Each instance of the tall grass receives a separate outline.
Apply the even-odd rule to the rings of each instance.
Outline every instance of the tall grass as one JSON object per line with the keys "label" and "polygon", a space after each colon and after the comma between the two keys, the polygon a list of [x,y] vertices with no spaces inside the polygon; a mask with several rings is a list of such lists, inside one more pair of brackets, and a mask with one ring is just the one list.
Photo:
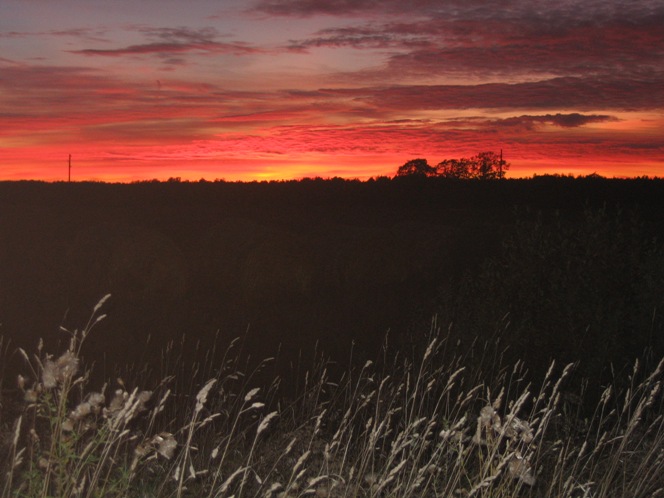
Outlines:
{"label": "tall grass", "polygon": [[1,398],[3,412],[12,402],[18,415],[11,420],[0,418],[5,427],[1,444],[1,497],[225,497],[518,497],[652,497],[664,494],[664,406],[661,394],[664,360],[647,373],[637,360],[627,378],[606,386],[589,411],[585,384],[572,379],[576,365],[550,365],[546,374],[536,382],[530,378],[524,361],[504,365],[501,348],[482,344],[462,354],[434,324],[419,353],[407,357],[384,348],[382,357],[350,367],[335,377],[320,356],[292,396],[284,395],[278,377],[264,382],[270,359],[249,371],[234,343],[214,361],[215,354],[178,371],[176,344],[165,349],[161,380],[152,386],[139,385],[144,372],[132,380],[116,380],[95,391],[80,359],[81,346],[100,320],[103,301],[96,306],[88,324],[81,331],[62,331],[70,336],[69,348],[53,356],[38,346],[34,355],[21,350],[27,372],[19,378],[16,395]]}
{"label": "tall grass", "polygon": [[582,212],[552,213],[517,211],[515,224],[506,233],[499,252],[468,272],[461,280],[444,290],[438,313],[454,324],[459,335],[486,337],[503,316],[510,322],[501,337],[510,344],[511,361],[527,356],[544,370],[551,355],[567,363],[585,358],[578,368],[586,377],[601,378],[610,363],[620,369],[648,348],[658,354],[664,354],[664,322],[659,311],[664,305],[664,245],[652,235],[655,231],[646,227],[638,213],[606,208],[586,208]]}

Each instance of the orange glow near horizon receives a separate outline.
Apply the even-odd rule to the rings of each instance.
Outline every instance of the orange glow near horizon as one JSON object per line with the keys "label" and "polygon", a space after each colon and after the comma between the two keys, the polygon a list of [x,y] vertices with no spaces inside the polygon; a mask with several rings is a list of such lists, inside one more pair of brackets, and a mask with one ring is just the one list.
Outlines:
{"label": "orange glow near horizon", "polygon": [[[409,159],[424,157],[433,165],[446,158],[467,157],[484,150],[503,151],[505,158],[511,165],[507,178],[515,178],[554,173],[580,175],[594,173],[609,177],[662,176],[662,162],[652,158],[648,142],[650,137],[656,138],[664,122],[651,117],[647,119],[629,117],[604,124],[591,124],[582,131],[545,125],[535,129],[500,130],[500,136],[494,133],[491,141],[485,139],[486,123],[469,122],[461,133],[459,122],[419,125],[274,126],[242,133],[216,133],[214,138],[196,139],[169,136],[168,127],[159,122],[128,123],[130,127],[143,128],[149,136],[152,127],[162,126],[162,145],[154,145],[150,139],[139,133],[127,143],[114,139],[113,132],[97,121],[85,124],[90,127],[86,133],[99,138],[100,142],[76,140],[76,134],[46,122],[32,135],[4,136],[1,141],[3,152],[0,162],[3,180],[31,180],[60,181],[68,178],[68,156],[72,153],[72,179],[76,181],[126,182],[177,177],[188,181],[224,179],[228,181],[287,180],[309,177],[336,177],[366,179],[379,176],[393,176],[398,167]],[[464,136],[456,144],[448,139],[439,141],[432,139],[432,128],[445,137],[449,134]],[[626,150],[620,150],[621,140],[630,142]],[[178,117],[165,125],[178,125]],[[49,140],[49,135],[59,135],[63,139],[56,138]]]}
{"label": "orange glow near horizon", "polygon": [[[268,157],[261,153],[257,157],[203,158],[200,153],[189,156],[185,149],[165,151],[160,158],[147,151],[122,151],[123,159],[113,159],[114,151],[101,155],[91,146],[87,148],[73,148],[71,176],[73,181],[131,182],[156,179],[162,181],[175,177],[189,181],[222,179],[228,181],[289,180],[316,177],[328,178],[335,177],[364,180],[374,177],[394,175],[398,167],[409,159],[424,157],[433,165],[446,157],[433,158],[425,153],[360,155],[343,155],[303,154],[296,157]],[[608,177],[661,177],[664,171],[661,162],[630,156],[586,159],[560,154],[559,148],[554,146],[550,156],[540,148],[540,156],[522,158],[509,155],[513,151],[502,149],[506,159],[510,164],[507,178],[522,178],[546,174],[562,174],[583,175],[593,173]],[[14,149],[12,154],[4,153],[1,180],[28,180],[63,181],[67,179],[70,147],[54,146],[48,149]],[[471,152],[451,157],[468,157],[476,152]],[[21,165],[13,168],[7,164]]]}
{"label": "orange glow near horizon", "polygon": [[[396,167],[385,169],[382,162],[368,160],[362,161],[352,157],[339,158],[339,164],[328,164],[324,161],[294,162],[288,160],[267,164],[262,161],[256,164],[251,161],[233,161],[223,162],[213,161],[207,167],[204,162],[196,161],[195,165],[188,165],[186,159],[172,169],[165,166],[163,161],[134,164],[130,162],[123,168],[114,163],[110,168],[103,163],[86,162],[85,158],[72,156],[71,181],[97,181],[113,183],[125,183],[154,180],[163,181],[176,177],[183,181],[216,180],[249,182],[258,181],[296,180],[315,177],[357,179],[362,181],[383,176],[392,177],[401,163],[395,162]],[[506,178],[525,178],[549,174],[581,176],[593,173],[610,178],[662,177],[662,164],[657,162],[626,163],[622,165],[613,165],[609,168],[602,161],[589,161],[582,163],[573,160],[561,161],[553,165],[551,160],[511,161],[511,169],[506,173]],[[1,181],[36,180],[50,182],[67,181],[69,172],[67,155],[61,159],[35,162],[33,166],[24,162],[24,166],[15,170],[6,167]],[[35,173],[31,176],[25,175],[26,167]]]}

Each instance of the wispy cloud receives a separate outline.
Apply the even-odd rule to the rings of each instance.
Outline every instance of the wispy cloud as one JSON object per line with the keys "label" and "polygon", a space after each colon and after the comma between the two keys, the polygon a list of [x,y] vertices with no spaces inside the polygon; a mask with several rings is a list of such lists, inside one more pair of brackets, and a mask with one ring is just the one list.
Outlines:
{"label": "wispy cloud", "polygon": [[267,13],[272,15],[301,16],[307,16],[319,14],[338,15],[347,15],[355,13],[369,11],[374,9],[382,4],[386,6],[391,3],[390,1],[382,2],[379,0],[261,0],[253,10]]}
{"label": "wispy cloud", "polygon": [[664,86],[661,78],[643,79],[610,79],[595,77],[582,78],[574,77],[565,77],[531,82],[515,83],[498,83],[467,85],[398,85],[386,87],[370,87],[355,89],[344,89],[326,90],[332,94],[341,94],[382,109],[406,110],[467,109],[472,108],[495,109],[573,109],[586,110],[609,109],[664,109]]}
{"label": "wispy cloud", "polygon": [[107,43],[111,40],[106,36],[107,30],[100,28],[68,28],[70,29],[39,31],[12,31],[0,32],[0,39],[30,39],[51,38],[55,37],[72,39],[82,43]]}
{"label": "wispy cloud", "polygon": [[287,46],[288,49],[298,51],[307,51],[317,48],[334,48],[349,47],[357,49],[387,49],[422,48],[431,46],[432,42],[421,32],[409,34],[398,34],[395,29],[366,25],[368,26],[356,27],[330,28],[319,31],[309,38],[300,40],[291,40]]}
{"label": "wispy cloud", "polygon": [[566,114],[558,113],[554,115],[550,114],[542,115],[523,115],[492,122],[492,124],[496,124],[500,126],[509,126],[524,127],[527,129],[533,129],[535,125],[548,124],[564,128],[574,128],[594,123],[614,122],[619,120],[615,116],[603,115],[586,115],[578,113],[570,113]]}
{"label": "wispy cloud", "polygon": [[157,55],[163,58],[185,53],[191,53],[212,55],[225,54],[242,55],[260,53],[261,50],[247,43],[239,42],[223,42],[218,40],[220,36],[216,29],[208,27],[199,29],[192,29],[183,27],[177,28],[166,28],[140,27],[134,29],[149,40],[145,43],[134,44],[117,48],[89,48],[70,51],[72,53],[90,56],[100,56],[117,57],[129,55]]}

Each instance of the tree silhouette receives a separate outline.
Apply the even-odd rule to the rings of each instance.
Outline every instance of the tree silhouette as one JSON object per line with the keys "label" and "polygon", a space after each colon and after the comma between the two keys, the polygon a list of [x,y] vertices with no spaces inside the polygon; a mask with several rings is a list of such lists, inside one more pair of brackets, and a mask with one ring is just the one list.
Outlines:
{"label": "tree silhouette", "polygon": [[470,165],[470,160],[463,158],[461,159],[446,159],[440,162],[436,167],[436,176],[453,179],[469,179],[473,177]]}
{"label": "tree silhouette", "polygon": [[505,172],[509,168],[509,164],[502,160],[502,156],[490,151],[485,152],[481,152],[470,159],[470,165],[472,173],[472,177],[475,178],[484,180],[489,179],[499,179],[504,178]]}
{"label": "tree silhouette", "polygon": [[401,177],[406,176],[428,177],[436,175],[436,168],[429,165],[426,159],[418,158],[419,159],[414,159],[407,162],[405,164],[398,168],[397,175]]}
{"label": "tree silhouette", "polygon": [[490,151],[484,151],[470,158],[452,159],[446,159],[437,164],[435,167],[430,166],[425,159],[414,159],[409,161],[399,168],[397,172],[397,176],[439,177],[454,179],[477,179],[484,180],[501,179],[505,177],[505,173],[509,168],[510,164],[502,159],[502,152],[500,155]]}

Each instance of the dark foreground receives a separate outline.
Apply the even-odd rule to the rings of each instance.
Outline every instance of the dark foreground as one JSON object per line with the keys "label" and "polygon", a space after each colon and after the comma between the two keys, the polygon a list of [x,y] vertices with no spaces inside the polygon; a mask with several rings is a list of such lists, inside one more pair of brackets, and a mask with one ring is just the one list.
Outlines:
{"label": "dark foreground", "polygon": [[[102,377],[114,375],[113,365],[150,362],[158,364],[169,341],[185,341],[180,354],[186,358],[242,335],[246,354],[259,359],[279,351],[284,366],[307,361],[317,347],[343,366],[351,358],[375,358],[387,331],[391,342],[402,351],[418,349],[434,313],[462,346],[478,338],[502,341],[516,356],[530,358],[534,370],[556,358],[562,361],[581,355],[592,358],[595,373],[622,357],[627,362],[647,350],[662,353],[662,321],[658,314],[663,300],[664,181],[657,180],[621,180],[542,177],[529,180],[460,182],[406,178],[363,182],[338,180],[240,184],[225,183],[53,184],[26,182],[0,184],[0,332],[16,346],[32,349],[41,337],[53,351],[66,346],[66,337],[57,327],[76,328],[84,324],[91,308],[103,294],[112,293],[104,320],[81,354],[94,360]],[[12,368],[17,358],[11,355],[2,368]]]}

